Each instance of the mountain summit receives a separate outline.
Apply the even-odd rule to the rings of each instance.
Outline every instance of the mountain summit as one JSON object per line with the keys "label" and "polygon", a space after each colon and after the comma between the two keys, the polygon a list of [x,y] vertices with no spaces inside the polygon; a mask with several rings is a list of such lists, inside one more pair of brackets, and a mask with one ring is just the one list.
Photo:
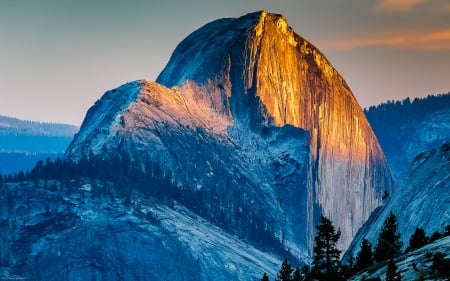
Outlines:
{"label": "mountain summit", "polygon": [[[239,18],[220,19],[206,25],[191,34],[178,45],[167,65],[155,82],[135,81],[108,92],[89,110],[79,132],[67,151],[66,156],[74,160],[96,156],[107,158],[113,155],[128,155],[133,161],[157,163],[163,170],[173,174],[173,180],[181,188],[189,188],[199,192],[199,199],[194,209],[205,219],[259,247],[287,251],[300,260],[308,257],[312,250],[314,227],[321,213],[328,215],[342,232],[342,249],[348,246],[355,233],[375,208],[381,204],[383,192],[394,189],[394,182],[379,144],[354,96],[342,77],[319,50],[292,30],[283,16],[258,11]],[[186,199],[180,199],[182,204],[189,205]]]}

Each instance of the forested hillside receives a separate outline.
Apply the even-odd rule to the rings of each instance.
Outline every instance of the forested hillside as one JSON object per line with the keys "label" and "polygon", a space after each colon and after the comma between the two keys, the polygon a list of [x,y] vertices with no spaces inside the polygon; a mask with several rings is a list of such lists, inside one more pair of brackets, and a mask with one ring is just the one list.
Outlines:
{"label": "forested hillside", "polygon": [[409,98],[399,101],[389,101],[365,110],[365,113],[384,151],[396,179],[399,184],[405,176],[411,162],[418,153],[435,148],[450,139],[450,93],[438,95],[430,95],[425,98],[417,98],[413,100]]}
{"label": "forested hillside", "polygon": [[46,123],[31,121],[27,121],[4,116],[0,116],[0,173],[13,173],[22,170],[30,169],[35,165],[38,160],[50,158],[55,159],[62,156],[71,140],[73,139],[74,134],[78,131],[78,127],[70,125],[62,124]]}

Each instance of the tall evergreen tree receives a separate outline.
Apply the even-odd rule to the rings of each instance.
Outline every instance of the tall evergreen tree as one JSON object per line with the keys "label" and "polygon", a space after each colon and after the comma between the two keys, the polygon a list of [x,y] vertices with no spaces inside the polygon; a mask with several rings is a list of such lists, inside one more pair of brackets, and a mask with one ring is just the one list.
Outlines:
{"label": "tall evergreen tree", "polygon": [[304,265],[301,270],[301,271],[303,278],[304,281],[308,281],[312,280],[311,271],[310,267],[308,265]]}
{"label": "tall evergreen tree", "polygon": [[293,275],[292,277],[293,271],[293,269],[286,258],[283,262],[279,272],[278,271],[277,278],[274,280],[279,281],[292,281],[293,279]]}
{"label": "tall evergreen tree", "polygon": [[341,234],[340,230],[336,231],[330,219],[322,215],[321,215],[319,223],[316,227],[317,233],[315,237],[315,244],[313,252],[312,275],[320,280],[338,280],[340,259],[340,255],[341,251],[337,249],[337,243]]}
{"label": "tall evergreen tree", "polygon": [[443,236],[443,234],[437,231],[436,231],[434,232],[433,232],[429,238],[429,243],[431,243],[442,238]]}
{"label": "tall evergreen tree", "polygon": [[389,215],[385,220],[382,229],[379,234],[374,254],[374,261],[383,261],[389,259],[390,257],[394,257],[400,254],[400,250],[403,244],[400,240],[400,235],[398,232],[397,218],[393,213],[392,210]]}
{"label": "tall evergreen tree", "polygon": [[450,225],[446,225],[444,231],[444,236],[450,236]]}
{"label": "tall evergreen tree", "polygon": [[292,280],[295,281],[300,281],[304,280],[300,270],[297,266],[295,270],[296,271],[294,271]]}
{"label": "tall evergreen tree", "polygon": [[396,265],[393,257],[390,257],[389,260],[387,267],[386,276],[386,281],[401,281],[401,275],[398,271],[397,265]]}
{"label": "tall evergreen tree", "polygon": [[348,278],[354,275],[355,272],[356,274],[357,269],[356,269],[354,260],[355,260],[354,256],[352,255],[350,255],[348,259],[346,264],[341,264],[341,269],[340,267],[341,272],[345,278]]}
{"label": "tall evergreen tree", "polygon": [[427,237],[423,228],[420,228],[418,227],[410,238],[409,243],[408,249],[416,249],[420,248],[428,243],[429,238]]}
{"label": "tall evergreen tree", "polygon": [[264,273],[262,279],[261,277],[261,281],[269,281],[269,279],[266,273]]}
{"label": "tall evergreen tree", "polygon": [[445,258],[445,254],[441,252],[436,252],[433,257],[433,261],[431,267],[430,267],[434,275],[441,276],[439,277],[444,277],[448,280],[450,280],[450,259]]}
{"label": "tall evergreen tree", "polygon": [[371,244],[368,240],[364,238],[361,243],[361,247],[359,252],[358,253],[356,258],[355,269],[356,272],[366,268],[372,265],[373,263],[372,245]]}

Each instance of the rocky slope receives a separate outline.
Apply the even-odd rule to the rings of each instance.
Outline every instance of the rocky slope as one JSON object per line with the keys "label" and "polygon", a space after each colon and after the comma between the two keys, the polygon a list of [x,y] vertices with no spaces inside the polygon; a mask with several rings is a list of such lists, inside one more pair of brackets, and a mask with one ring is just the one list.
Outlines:
{"label": "rocky slope", "polygon": [[134,193],[128,202],[123,196],[119,196],[116,186],[110,182],[86,179],[73,179],[69,181],[47,181],[0,184],[0,278],[9,279],[82,281],[89,280],[258,280],[264,271],[275,275],[281,258],[271,253],[264,252],[246,243],[238,237],[225,232],[182,206],[176,205],[168,206],[158,201],[145,198],[142,194]]}
{"label": "rocky slope", "polygon": [[389,199],[387,203],[375,211],[360,230],[351,244],[347,252],[347,256],[352,253],[355,254],[358,250],[362,239],[366,238],[374,245],[384,221],[391,211],[397,216],[399,231],[401,235],[401,239],[404,243],[404,248],[408,247],[409,239],[417,227],[421,227],[426,231],[428,236],[436,231],[443,232],[445,226],[449,224],[450,220],[450,183],[450,143],[446,143],[436,149],[419,154],[412,163],[407,177],[403,183],[393,195]]}
{"label": "rocky slope", "polygon": [[321,212],[330,217],[343,234],[341,247],[345,248],[368,216],[381,202],[381,194],[386,190],[392,192],[394,183],[380,147],[362,111],[344,80],[320,51],[292,30],[282,16],[258,11],[236,19],[221,19],[208,24],[193,33],[180,43],[156,83],[145,81],[131,82],[105,94],[88,112],[79,133],[67,151],[67,158],[76,160],[94,155],[108,156],[123,153],[131,156],[134,161],[159,163],[164,170],[173,172],[175,182],[205,191],[205,217],[232,232],[247,238],[250,242],[261,227],[272,235],[279,245],[269,246],[283,248],[301,260],[308,255],[312,248],[313,228]]}
{"label": "rocky slope", "polygon": [[[307,255],[306,239],[304,235],[296,235],[306,228],[308,218],[303,216],[307,211],[306,191],[293,186],[306,183],[306,164],[308,160],[308,136],[305,131],[291,126],[260,129],[256,132],[250,131],[244,132],[239,128],[227,129],[230,120],[217,114],[208,107],[197,106],[200,102],[185,92],[182,96],[179,89],[169,89],[154,82],[136,81],[125,85],[106,94],[88,113],[86,119],[97,122],[94,127],[86,121],[71,146],[78,145],[76,149],[68,150],[70,157],[80,157],[95,154],[108,158],[113,155],[130,155],[134,161],[157,163],[161,168],[174,174],[174,180],[180,188],[188,187],[202,192],[202,201],[199,207],[207,218],[229,231],[244,237],[261,236],[261,232],[269,232],[277,244],[265,245],[279,249],[289,246],[291,252],[303,260]],[[131,103],[120,113],[104,111],[106,109],[116,109],[124,97],[130,98],[130,93],[136,93],[136,102]]]}

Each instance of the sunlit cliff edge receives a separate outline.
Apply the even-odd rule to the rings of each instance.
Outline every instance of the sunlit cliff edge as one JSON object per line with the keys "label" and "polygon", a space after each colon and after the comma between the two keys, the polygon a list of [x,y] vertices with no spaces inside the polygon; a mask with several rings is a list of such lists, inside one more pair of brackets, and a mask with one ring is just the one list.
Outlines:
{"label": "sunlit cliff edge", "polygon": [[[89,110],[79,132],[67,151],[66,157],[74,160],[92,155],[109,155],[118,151],[129,153],[137,161],[151,159],[174,173],[177,181],[186,181],[198,188],[210,188],[212,196],[219,196],[225,202],[222,208],[237,198],[257,214],[283,246],[295,256],[307,255],[311,251],[314,226],[320,213],[328,215],[342,232],[341,247],[346,248],[359,228],[374,209],[382,203],[381,196],[384,191],[392,191],[395,185],[382,151],[361,109],[345,81],[320,51],[292,30],[283,16],[258,11],[236,19],[221,19],[210,23],[192,33],[178,45],[166,67],[155,82],[135,81],[108,92]],[[232,231],[245,236],[246,229],[232,215],[223,223]],[[209,215],[215,218],[224,210],[218,210],[219,206],[209,206]]]}

